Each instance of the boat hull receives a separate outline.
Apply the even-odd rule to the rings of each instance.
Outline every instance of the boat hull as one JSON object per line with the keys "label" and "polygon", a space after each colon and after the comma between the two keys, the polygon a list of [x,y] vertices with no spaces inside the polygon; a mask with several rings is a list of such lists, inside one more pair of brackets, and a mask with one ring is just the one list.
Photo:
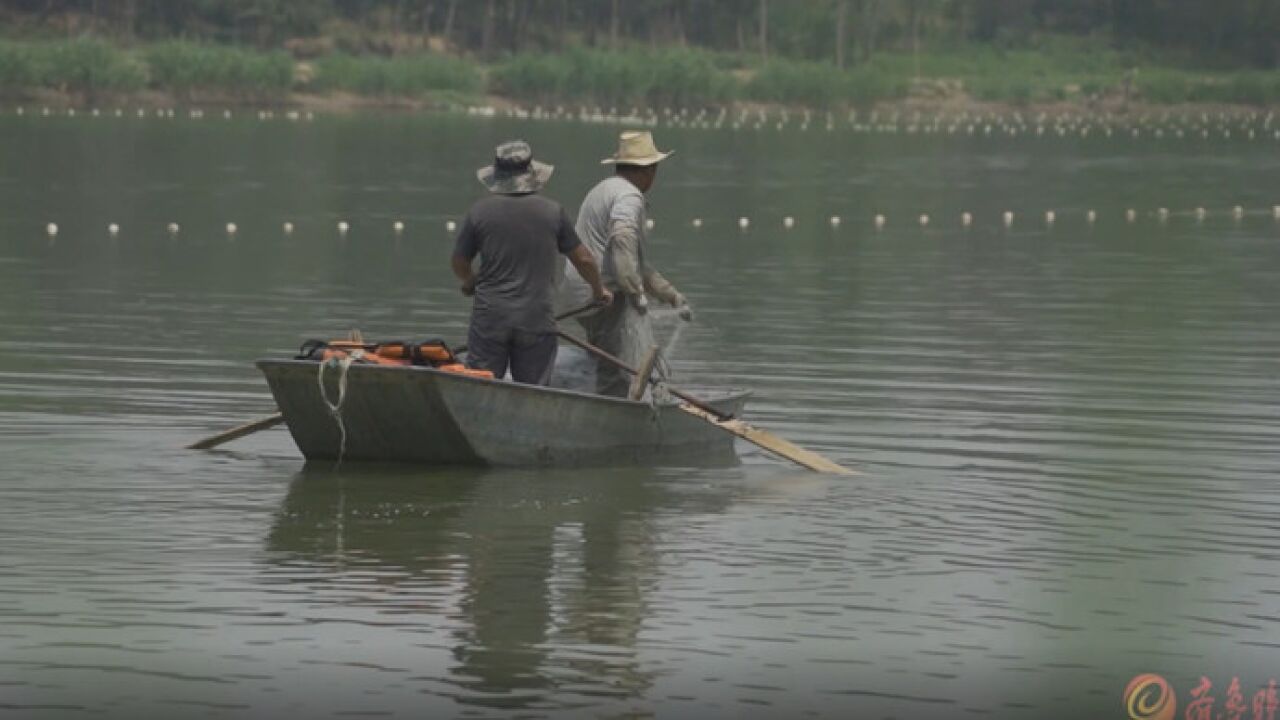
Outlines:
{"label": "boat hull", "polygon": [[[720,463],[733,460],[733,436],[674,407],[557,389],[473,377],[420,367],[349,366],[340,411],[341,427],[321,396],[320,363],[294,360],[264,360],[258,362],[299,450],[307,459],[377,461],[459,465],[566,466],[676,462]],[[704,392],[707,402],[721,412],[740,415],[750,393],[744,391]],[[325,394],[331,403],[339,398],[339,369],[328,368],[324,377]]]}

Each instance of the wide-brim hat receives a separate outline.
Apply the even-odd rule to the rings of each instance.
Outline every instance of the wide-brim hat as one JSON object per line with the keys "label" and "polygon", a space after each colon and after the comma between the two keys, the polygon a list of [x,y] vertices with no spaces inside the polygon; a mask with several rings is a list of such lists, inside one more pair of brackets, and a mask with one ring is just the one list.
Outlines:
{"label": "wide-brim hat", "polygon": [[627,131],[620,134],[618,151],[614,156],[602,160],[600,164],[611,164],[645,166],[654,165],[673,155],[674,151],[661,152],[657,149],[651,133],[647,131]]}
{"label": "wide-brim hat", "polygon": [[554,166],[534,160],[530,146],[525,141],[511,141],[498,146],[495,151],[495,158],[492,165],[479,168],[476,173],[478,180],[492,192],[498,194],[525,194],[539,191],[549,180],[554,170]]}

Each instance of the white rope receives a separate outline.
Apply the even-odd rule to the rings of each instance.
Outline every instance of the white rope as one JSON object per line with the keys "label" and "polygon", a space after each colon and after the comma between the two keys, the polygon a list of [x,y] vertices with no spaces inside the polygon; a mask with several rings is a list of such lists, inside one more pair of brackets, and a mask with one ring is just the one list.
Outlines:
{"label": "white rope", "polygon": [[[330,414],[337,424],[340,436],[340,445],[337,464],[341,464],[344,458],[347,435],[341,411],[345,399],[347,388],[347,376],[349,368],[353,362],[363,356],[363,350],[355,350],[339,360],[332,358],[320,363],[317,378],[320,395]],[[339,368],[340,373],[338,381],[338,398],[336,403],[330,402],[324,383],[324,375],[326,367],[332,364]]]}

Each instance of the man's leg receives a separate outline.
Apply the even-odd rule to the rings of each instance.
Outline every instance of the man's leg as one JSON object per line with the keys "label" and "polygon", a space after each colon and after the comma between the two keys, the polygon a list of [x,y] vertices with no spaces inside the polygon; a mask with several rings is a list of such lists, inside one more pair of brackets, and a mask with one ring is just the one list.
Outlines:
{"label": "man's leg", "polygon": [[502,379],[506,374],[510,358],[510,352],[506,338],[499,338],[491,337],[477,329],[473,322],[468,332],[468,342],[466,362],[467,367],[474,369],[482,369],[491,371],[496,379]]}
{"label": "man's leg", "polygon": [[[586,331],[588,342],[617,357],[621,357],[623,346],[623,334],[627,299],[624,294],[618,293],[611,304],[597,313],[581,320],[580,323]],[[598,358],[596,366],[596,388],[598,394],[620,397],[625,397],[629,392],[630,380],[624,373],[612,363]]]}
{"label": "man's leg", "polygon": [[510,364],[513,380],[518,382],[545,386],[549,383],[558,347],[558,337],[552,333],[529,333],[517,330],[513,332],[513,339],[510,356]]}

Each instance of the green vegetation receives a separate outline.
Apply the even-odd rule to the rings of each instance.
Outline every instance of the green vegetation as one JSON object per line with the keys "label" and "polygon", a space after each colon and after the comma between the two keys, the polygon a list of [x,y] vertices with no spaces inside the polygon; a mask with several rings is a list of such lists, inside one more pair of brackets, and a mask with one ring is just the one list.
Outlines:
{"label": "green vegetation", "polygon": [[682,50],[609,52],[576,48],[560,54],[542,54],[518,55],[496,65],[490,74],[490,91],[522,100],[548,103],[557,101],[586,102],[622,108],[637,105],[669,106],[721,104],[734,99],[736,89],[733,76],[715,66],[711,54],[702,51]]}
{"label": "green vegetation", "polygon": [[287,53],[278,51],[265,53],[234,47],[197,44],[183,41],[169,41],[145,48],[142,52],[153,86],[187,97],[197,91],[213,91],[256,98],[272,98],[288,92],[293,84],[293,62]]}
{"label": "green vegetation", "polygon": [[886,47],[842,67],[822,59],[773,55],[677,46],[656,47],[621,44],[618,50],[574,45],[555,51],[534,48],[497,56],[488,62],[423,42],[404,52],[354,54],[317,42],[307,47],[317,55],[301,61],[283,49],[257,49],[247,45],[177,40],[132,44],[90,38],[37,41],[0,40],[0,94],[50,89],[86,96],[153,89],[192,101],[209,95],[276,102],[292,91],[352,93],[375,98],[425,98],[468,103],[486,92],[534,104],[581,103],[608,108],[714,106],[746,101],[826,109],[859,106],[905,98],[946,100],[967,98],[1020,105],[1066,101],[1135,100],[1156,103],[1280,104],[1280,72],[1232,64],[1211,67],[1183,65],[1184,58],[1136,44],[1126,46],[1100,35],[1056,34],[982,43],[941,40],[919,48]]}
{"label": "green vegetation", "polygon": [[0,87],[18,89],[49,88],[79,93],[124,92],[136,90],[146,86],[145,70],[134,58],[104,42],[96,40],[75,40],[51,42],[0,42]]}
{"label": "green vegetation", "polygon": [[909,88],[909,78],[864,68],[842,71],[824,63],[775,60],[763,64],[746,84],[744,89],[746,97],[755,101],[826,108],[853,105],[866,105],[879,101],[905,97]]}
{"label": "green vegetation", "polygon": [[1230,73],[1207,74],[1173,71],[1166,68],[1140,72],[1135,83],[1142,97],[1157,103],[1240,103],[1260,105],[1280,105],[1280,72],[1238,71]]}
{"label": "green vegetation", "polygon": [[392,58],[374,57],[361,57],[338,53],[321,58],[316,64],[316,77],[310,87],[318,91],[339,90],[365,95],[383,97],[418,97],[436,91],[451,91],[459,93],[478,93],[484,89],[484,78],[477,66],[462,60],[445,56],[425,54],[401,56]]}

